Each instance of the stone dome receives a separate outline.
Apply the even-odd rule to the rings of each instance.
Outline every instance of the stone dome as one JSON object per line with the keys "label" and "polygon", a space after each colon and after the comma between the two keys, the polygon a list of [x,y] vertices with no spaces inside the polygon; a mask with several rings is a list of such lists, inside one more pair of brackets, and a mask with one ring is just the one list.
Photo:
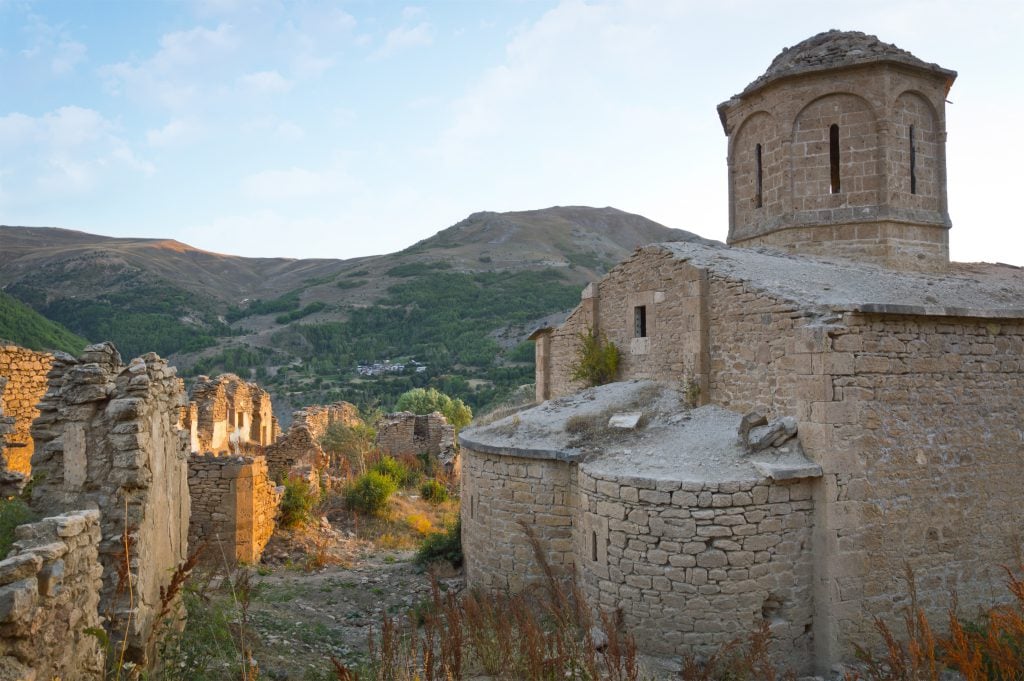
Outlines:
{"label": "stone dome", "polygon": [[875,36],[856,31],[841,31],[833,29],[813,36],[783,50],[778,54],[764,73],[745,88],[742,95],[751,93],[778,79],[799,74],[875,62],[893,62],[934,72],[947,76],[947,91],[957,74],[932,63],[927,63],[905,50],[880,40]]}

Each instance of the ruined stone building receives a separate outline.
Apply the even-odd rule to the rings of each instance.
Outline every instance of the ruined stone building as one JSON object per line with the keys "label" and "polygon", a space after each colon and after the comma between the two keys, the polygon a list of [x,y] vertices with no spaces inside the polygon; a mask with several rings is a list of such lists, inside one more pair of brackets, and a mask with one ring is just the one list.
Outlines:
{"label": "ruined stone building", "polygon": [[[1024,270],[1004,265],[949,263],[944,101],[955,74],[865,34],[830,31],[783,50],[763,75],[718,108],[728,138],[729,246],[679,242],[647,245],[584,291],[581,303],[561,327],[535,332],[538,407],[461,434],[463,538],[469,586],[518,589],[541,573],[522,527],[529,526],[552,564],[574,575],[592,607],[619,609],[644,652],[666,655],[709,650],[768,621],[775,654],[800,671],[820,670],[853,656],[853,644],[878,642],[873,617],[896,623],[906,603],[905,563],[915,571],[920,604],[932,621],[942,622],[955,592],[962,612],[974,613],[1005,595],[1003,565],[1014,565],[1024,550]],[[581,336],[592,330],[620,348],[619,383],[589,389],[572,379]],[[755,411],[771,423],[741,417]]]}
{"label": "ruined stone building", "polygon": [[330,405],[314,405],[293,413],[293,419],[288,431],[276,442],[266,450],[270,475],[274,480],[283,480],[294,467],[302,467],[314,471],[321,471],[337,462],[331,462],[320,441],[331,425],[338,423],[350,426],[362,423],[357,406],[347,402],[338,402]]}
{"label": "ruined stone building", "polygon": [[[33,479],[31,506],[39,515],[74,514],[83,509],[98,509],[99,515],[59,522],[56,532],[61,538],[81,534],[81,547],[95,541],[99,562],[92,576],[101,578],[97,606],[111,641],[118,649],[125,640],[128,660],[143,664],[152,659],[156,643],[153,633],[161,607],[161,590],[186,557],[190,506],[188,483],[188,432],[181,427],[181,412],[186,403],[184,385],[165,361],[151,353],[125,364],[111,343],[88,346],[78,359],[59,352],[55,355],[45,395],[39,406],[40,415],[31,426],[36,448],[32,461]],[[17,529],[27,551],[33,537],[44,539],[54,533],[42,526],[37,530]],[[90,569],[67,560],[66,568],[76,574]],[[132,573],[132,589],[127,589],[123,576]],[[98,523],[97,533],[89,527]]]}
{"label": "ruined stone building", "polygon": [[269,393],[254,383],[245,381],[233,374],[222,374],[215,378],[199,376],[191,391],[191,401],[195,404],[189,406],[187,425],[190,431],[192,452],[219,454],[238,453],[248,444],[263,446],[271,445],[281,433],[273,412]]}
{"label": "ruined stone building", "polygon": [[418,415],[411,412],[396,412],[385,415],[378,424],[375,444],[382,452],[393,456],[402,455],[428,455],[437,461],[446,471],[451,472],[456,464],[456,456],[454,428],[440,411],[422,415]]}

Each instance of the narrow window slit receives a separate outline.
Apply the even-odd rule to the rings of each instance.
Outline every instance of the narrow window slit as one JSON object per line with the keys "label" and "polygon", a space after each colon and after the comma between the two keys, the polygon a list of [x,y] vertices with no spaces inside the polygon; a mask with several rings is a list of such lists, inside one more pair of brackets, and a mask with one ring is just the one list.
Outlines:
{"label": "narrow window slit", "polygon": [[836,194],[840,193],[840,161],[839,138],[839,128],[837,124],[831,124],[829,131],[830,159],[831,183],[831,193]]}
{"label": "narrow window slit", "polygon": [[911,194],[917,194],[916,169],[915,129],[912,124],[909,128],[910,174],[910,188]]}
{"label": "narrow window slit", "polygon": [[762,146],[759,142],[755,147],[756,182],[755,205],[756,208],[761,208],[763,204],[762,194],[763,178],[762,153]]}
{"label": "narrow window slit", "polygon": [[634,309],[634,331],[635,337],[640,338],[647,337],[646,306],[636,306]]}
{"label": "narrow window slit", "polygon": [[591,552],[592,561],[597,562],[598,558],[597,536],[596,531],[592,531]]}

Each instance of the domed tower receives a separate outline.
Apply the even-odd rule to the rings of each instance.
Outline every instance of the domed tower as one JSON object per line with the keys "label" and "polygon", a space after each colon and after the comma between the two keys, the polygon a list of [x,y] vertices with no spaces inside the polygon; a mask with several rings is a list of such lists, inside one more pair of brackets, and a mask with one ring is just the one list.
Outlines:
{"label": "domed tower", "polygon": [[762,76],[717,108],[728,140],[729,196],[730,206],[728,243],[739,246],[763,245],[789,251],[865,260],[895,268],[940,269],[948,263],[948,230],[951,226],[947,208],[945,148],[945,98],[957,73],[923,61],[911,54],[865,33],[832,30],[815,36],[781,52]]}

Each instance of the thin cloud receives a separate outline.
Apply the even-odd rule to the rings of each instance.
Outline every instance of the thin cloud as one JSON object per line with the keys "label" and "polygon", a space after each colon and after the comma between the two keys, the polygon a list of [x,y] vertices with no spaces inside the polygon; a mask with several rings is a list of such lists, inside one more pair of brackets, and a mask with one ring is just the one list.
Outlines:
{"label": "thin cloud", "polygon": [[275,70],[250,73],[245,75],[238,80],[248,89],[259,94],[279,94],[287,92],[292,88],[292,83]]}
{"label": "thin cloud", "polygon": [[427,47],[433,44],[434,38],[432,25],[428,22],[422,22],[412,26],[400,26],[390,31],[385,38],[384,43],[374,54],[374,58],[384,58],[405,50],[421,47]]}

